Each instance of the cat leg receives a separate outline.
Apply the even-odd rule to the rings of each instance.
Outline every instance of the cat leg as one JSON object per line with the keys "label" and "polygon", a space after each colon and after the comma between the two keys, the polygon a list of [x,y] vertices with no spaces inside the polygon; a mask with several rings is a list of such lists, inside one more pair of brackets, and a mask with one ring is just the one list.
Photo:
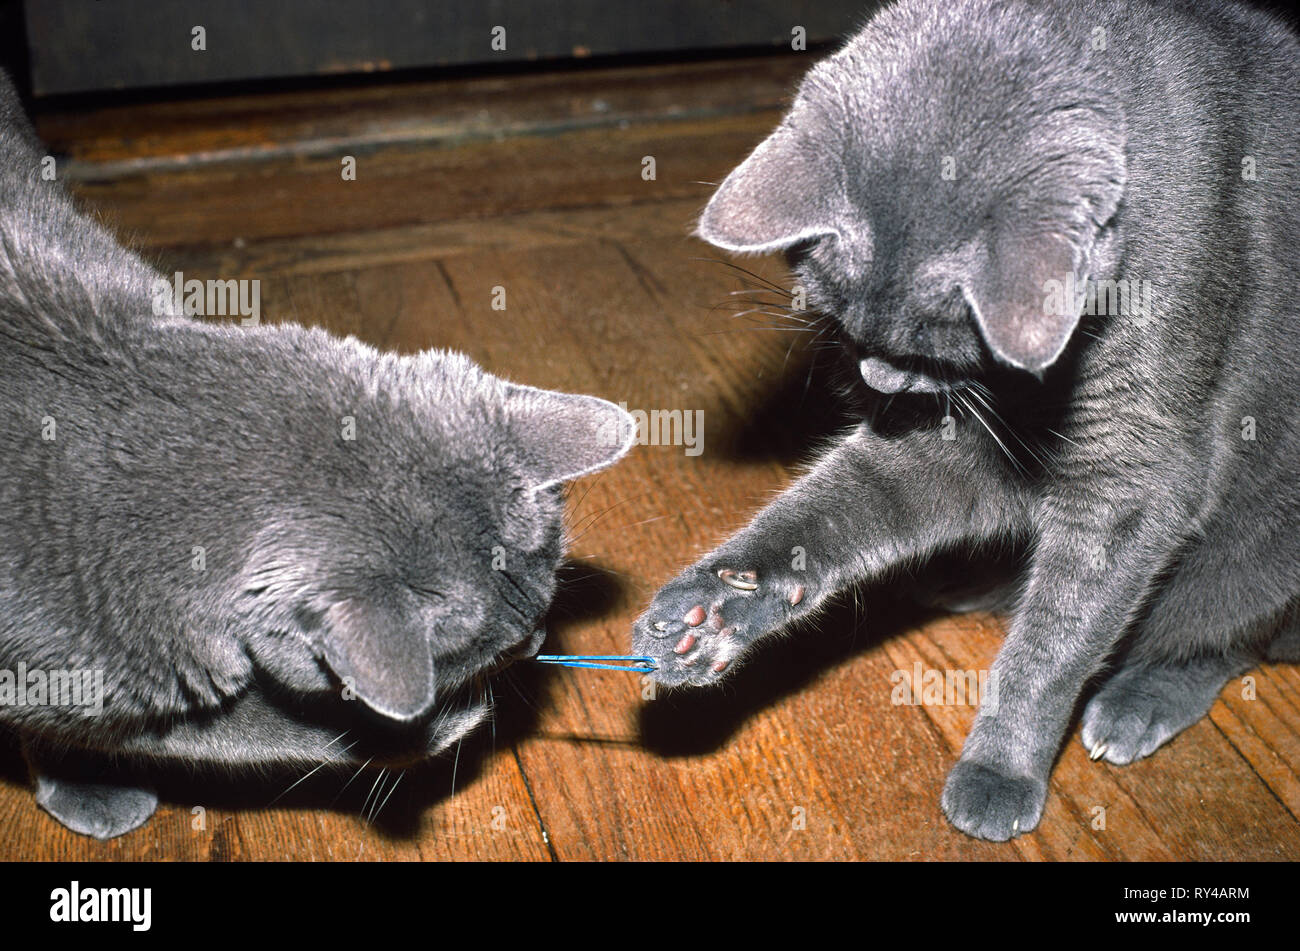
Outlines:
{"label": "cat leg", "polygon": [[[1242,604],[1262,601],[1264,592],[1235,589],[1224,607],[1201,601],[1207,589],[1222,597],[1226,584],[1186,565],[1170,581],[1145,621],[1122,666],[1103,685],[1084,710],[1081,739],[1093,758],[1123,765],[1147,755],[1205,715],[1225,683],[1262,660],[1284,659],[1300,633],[1300,606],[1296,602],[1245,626],[1238,622]],[[1191,640],[1194,652],[1176,653]],[[1188,635],[1189,627],[1196,632],[1194,642]],[[1218,565],[1229,563],[1220,555]]]}
{"label": "cat leg", "polygon": [[1253,666],[1255,660],[1243,653],[1161,662],[1154,661],[1136,662],[1123,667],[1108,680],[1086,706],[1082,723],[1082,741],[1093,759],[1104,759],[1112,764],[1125,765],[1150,754],[1174,736],[1203,717],[1227,681]]}
{"label": "cat leg", "polygon": [[1049,774],[1083,687],[1112,656],[1154,580],[1176,551],[1179,539],[1170,536],[1168,525],[1187,525],[1192,502],[1171,489],[1164,495],[1135,499],[1128,484],[1102,481],[1065,487],[1043,501],[1039,509],[1040,533],[1031,561],[1026,591],[990,673],[999,702],[982,704],[958,762],[948,776],[941,800],[945,814],[957,828],[979,838],[1002,841],[1035,828],[1042,814]]}
{"label": "cat leg", "polygon": [[1291,603],[1284,615],[1282,624],[1265,649],[1264,659],[1269,662],[1300,663],[1300,599]]}
{"label": "cat leg", "polygon": [[35,802],[71,831],[103,840],[114,838],[141,826],[154,814],[158,803],[157,795],[150,789],[118,783],[98,764],[73,752],[56,757],[38,752],[32,745],[24,745],[24,753],[36,787]]}
{"label": "cat leg", "polygon": [[754,518],[746,528],[661,589],[633,629],[634,651],[657,660],[656,680],[666,685],[711,683],[721,678],[753,643],[816,611],[832,594],[858,581],[874,578],[901,562],[924,557],[949,544],[1023,532],[1026,506],[1018,487],[978,468],[976,459],[934,431],[919,431],[894,439],[882,439],[864,424]]}

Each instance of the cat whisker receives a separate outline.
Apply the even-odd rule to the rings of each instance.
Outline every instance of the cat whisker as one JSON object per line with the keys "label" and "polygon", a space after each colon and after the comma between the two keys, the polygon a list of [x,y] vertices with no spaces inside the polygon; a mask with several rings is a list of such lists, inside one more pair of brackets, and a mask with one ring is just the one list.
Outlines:
{"label": "cat whisker", "polygon": [[540,712],[536,704],[525,695],[518,685],[514,682],[514,678],[510,671],[503,672],[502,679],[530,709],[536,712]]}
{"label": "cat whisker", "polygon": [[764,285],[769,289],[788,297],[794,297],[791,292],[756,273],[733,262],[717,258],[698,257],[691,260],[720,264],[750,277]]}
{"label": "cat whisker", "polygon": [[[600,574],[610,574],[626,579],[630,577],[625,573],[609,567],[602,566],[600,570]],[[641,550],[639,546],[630,546],[603,552],[606,554],[619,554],[625,551],[632,550]],[[565,578],[564,581],[571,583],[576,583],[591,577],[600,575],[592,573],[588,575],[571,578]],[[579,565],[568,565],[567,568],[576,569]]]}
{"label": "cat whisker", "polygon": [[579,526],[573,526],[567,539],[567,544],[571,546],[575,544],[588,533],[595,528],[599,521],[617,508],[633,501],[652,495],[652,492],[643,492],[625,498],[607,507],[588,519],[584,520],[585,524],[581,523],[582,527],[580,531],[575,534],[571,532]]}
{"label": "cat whisker", "polygon": [[[799,338],[792,338],[784,356],[782,366],[782,375],[784,375],[788,367],[789,361],[795,345]],[[799,332],[813,332],[810,327],[806,329],[796,328],[786,328],[786,329]]]}
{"label": "cat whisker", "polygon": [[669,516],[665,514],[661,514],[634,522],[625,524],[617,529],[619,531],[640,526],[668,518]]}
{"label": "cat whisker", "polygon": [[[325,759],[285,789],[268,804],[268,808],[273,805],[299,785],[326,766],[335,765],[340,761],[337,757],[332,759]],[[340,757],[357,745],[358,741],[341,750]],[[330,743],[337,742],[337,738]]]}
{"label": "cat whisker", "polygon": [[405,769],[399,773],[389,789],[388,793],[374,811],[369,821],[372,823],[378,816],[405,775]]}
{"label": "cat whisker", "polygon": [[356,778],[373,762],[373,755],[356,770],[335,796],[329,805],[332,807]]}
{"label": "cat whisker", "polygon": [[[737,296],[742,294],[765,293],[773,293],[768,288],[751,286],[744,289],[727,292],[728,296]],[[790,296],[783,288],[780,293]]]}
{"label": "cat whisker", "polygon": [[[799,317],[793,314],[784,314],[779,312],[756,308],[731,314],[732,318],[742,319],[760,326],[784,326],[797,325],[812,328],[816,321]],[[758,322],[758,317],[770,317],[775,319],[776,323],[762,323]]]}
{"label": "cat whisker", "polygon": [[[605,477],[606,471],[602,471],[593,479],[588,481],[584,488],[581,496],[572,507],[573,514],[575,517],[581,509],[591,491]],[[566,495],[570,490],[570,486],[566,484]]]}
{"label": "cat whisker", "polygon": [[1007,432],[1014,439],[1020,444],[1033,460],[1045,470],[1051,471],[1051,463],[1024,440],[1019,435],[1014,429],[997,411],[992,404],[992,395],[989,390],[977,381],[972,381],[970,388],[970,395],[978,400],[981,404]]}
{"label": "cat whisker", "polygon": [[1079,445],[1077,442],[1069,437],[1050,428],[1045,428],[1046,432],[1075,446]]}
{"label": "cat whisker", "polygon": [[[765,287],[754,286],[750,285],[737,290],[724,292],[728,298],[737,297],[742,299],[730,303],[746,303],[756,306],[771,307],[789,313],[798,313],[801,309],[788,302],[794,299],[784,292],[778,293]],[[726,306],[729,302],[723,301],[715,305],[711,310]]]}
{"label": "cat whisker", "polygon": [[[800,313],[803,309],[797,308],[781,299],[771,300],[758,295],[774,293],[766,288],[747,287],[737,290],[726,292],[728,297],[735,297],[746,296],[738,303],[747,303],[756,306],[770,307],[788,314]],[[726,302],[720,302],[714,309],[724,306]]]}
{"label": "cat whisker", "polygon": [[[454,756],[453,769],[451,780],[451,788],[450,795],[454,797],[455,791],[455,786],[458,769],[459,759],[464,737],[463,732],[461,736],[457,741],[456,751]],[[471,700],[467,699],[466,704],[466,712],[468,712]]]}
{"label": "cat whisker", "polygon": [[572,520],[568,527],[569,533],[581,528],[584,532],[592,524],[613,508],[613,504],[605,508],[593,513],[588,513],[580,518],[576,518]]}
{"label": "cat whisker", "polygon": [[[376,789],[380,789],[389,771],[387,767],[381,769],[371,790],[362,805],[362,813],[364,814],[367,808],[375,794]],[[369,817],[365,819],[369,824]]]}
{"label": "cat whisker", "polygon": [[810,325],[817,321],[797,316],[795,312],[788,311],[772,310],[766,309],[772,305],[765,304],[733,313],[731,316],[737,318],[749,317],[751,315],[759,315],[768,316],[783,320],[788,320]]}
{"label": "cat whisker", "polygon": [[[737,318],[753,319],[751,315],[763,315],[782,321],[811,325],[823,322],[823,316],[814,311],[787,306],[777,302],[757,300],[746,300],[737,302],[729,302],[733,305],[737,303],[750,305],[745,309],[732,312],[730,316]],[[710,309],[710,316],[717,311],[725,309],[727,302],[723,302]]]}
{"label": "cat whisker", "polygon": [[322,749],[327,749],[335,743],[341,740],[348,735],[351,731],[346,729],[345,731],[325,745]]}
{"label": "cat whisker", "polygon": [[[617,527],[614,531],[621,531],[632,528],[638,527],[670,517],[669,515],[663,514],[640,520]],[[582,565],[571,563],[561,564],[559,571],[568,571],[577,570]],[[588,527],[583,534],[590,530],[591,526]],[[575,537],[569,541],[576,541]]]}
{"label": "cat whisker", "polygon": [[815,333],[811,328],[786,327],[772,326],[754,326],[750,327],[733,328],[725,330],[708,331],[700,336],[707,336],[720,335],[739,332],[760,331],[764,330],[791,333]]}
{"label": "cat whisker", "polygon": [[1025,474],[1024,464],[1020,462],[983,416],[963,393],[959,391],[953,391],[954,398],[963,405],[972,417],[982,425],[1002,451],[1020,473]]}

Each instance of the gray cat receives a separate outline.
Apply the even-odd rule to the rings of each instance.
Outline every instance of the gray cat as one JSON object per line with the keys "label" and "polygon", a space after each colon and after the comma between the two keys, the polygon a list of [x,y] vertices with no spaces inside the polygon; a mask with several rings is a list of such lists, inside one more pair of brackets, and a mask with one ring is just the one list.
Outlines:
{"label": "gray cat", "polygon": [[739,533],[662,589],[634,629],[636,651],[658,657],[663,684],[709,684],[726,675],[749,648],[850,585],[958,546],[977,551],[1019,542],[1027,553],[1007,636],[993,669],[999,703],[983,706],[941,798],[948,819],[970,835],[1002,841],[1038,825],[1052,765],[1087,685],[1099,685],[1082,710],[1082,738],[1092,757],[1123,765],[1148,754],[1203,716],[1225,682],[1263,659],[1300,660],[1300,320],[1293,283],[1300,266],[1300,48],[1290,30],[1267,14],[1228,3],[1149,0],[905,0],[881,10],[845,48],[811,70],[783,122],[717,190],[698,224],[703,239],[734,252],[790,251],[797,280],[840,331],[862,381],[869,417]]}
{"label": "gray cat", "polygon": [[[149,760],[204,762],[225,766],[408,761],[444,750],[488,715],[482,679],[515,657],[537,652],[563,549],[563,481],[611,464],[624,453],[634,428],[624,412],[606,401],[514,385],[486,374],[462,355],[435,351],[402,357],[294,325],[239,328],[154,310],[157,274],[74,208],[60,186],[42,177],[41,150],[0,73],[0,637],[0,724],[19,732],[35,778],[39,803],[72,830],[106,839],[136,827],[153,814],[157,796],[146,787]],[[100,774],[103,755],[120,761],[112,775]]]}

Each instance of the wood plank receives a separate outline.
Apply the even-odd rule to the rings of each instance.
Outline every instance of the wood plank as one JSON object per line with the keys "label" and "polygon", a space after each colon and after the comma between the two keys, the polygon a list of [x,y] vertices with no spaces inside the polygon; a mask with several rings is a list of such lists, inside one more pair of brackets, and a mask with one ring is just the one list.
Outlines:
{"label": "wood plank", "polygon": [[[702,205],[710,190],[705,182],[716,181],[769,131],[774,117],[763,113],[665,125],[636,125],[614,136],[604,129],[575,132],[565,136],[512,138],[510,149],[493,142],[472,142],[455,149],[388,149],[357,157],[355,181],[344,180],[338,157],[221,165],[214,168],[135,177],[112,183],[79,182],[73,190],[134,246],[145,249],[198,243],[210,247],[272,237],[302,237],[454,221],[464,225],[481,219],[536,210],[640,204],[672,198],[694,198]],[[655,157],[657,179],[648,182],[641,177],[644,156]]]}
{"label": "wood plank", "polygon": [[[168,860],[199,861],[266,860],[546,860],[550,857],[518,763],[508,746],[492,752],[490,737],[478,736],[462,750],[458,768],[448,759],[410,772],[393,791],[394,774],[381,782],[373,769],[349,784],[351,771],[320,772],[269,806],[299,775],[232,777],[175,773],[160,784],[161,808],[143,828],[106,843],[69,832],[38,808],[19,765],[11,763],[0,783],[0,819],[7,831],[0,843],[0,861],[31,860],[127,861]],[[390,791],[374,824],[365,818]],[[453,794],[452,771],[458,772]]]}
{"label": "wood plank", "polygon": [[107,181],[130,175],[230,163],[326,155],[359,154],[397,145],[444,148],[475,140],[499,143],[505,136],[550,135],[586,128],[620,129],[633,123],[710,118],[783,108],[815,52],[806,55],[760,56],[694,63],[480,76],[242,95],[139,102],[105,106],[91,112],[38,103],[35,128],[52,152],[65,158],[66,177]]}

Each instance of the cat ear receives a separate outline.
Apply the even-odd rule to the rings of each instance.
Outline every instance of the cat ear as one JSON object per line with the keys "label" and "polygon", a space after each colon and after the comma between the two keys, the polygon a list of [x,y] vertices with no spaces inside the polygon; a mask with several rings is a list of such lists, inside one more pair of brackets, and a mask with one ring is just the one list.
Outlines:
{"label": "cat ear", "polygon": [[986,344],[1002,363],[1039,374],[1059,358],[1079,321],[1080,311],[1072,302],[1073,294],[1050,294],[1051,287],[1081,287],[1086,275],[1080,274],[1080,256],[1068,239],[1061,235],[1022,236],[1001,234],[990,239],[985,260],[964,290]]}
{"label": "cat ear", "polygon": [[510,431],[516,451],[532,488],[541,489],[605,468],[624,456],[636,440],[636,427],[630,415],[615,404],[595,397],[562,393],[511,384],[507,399]]}
{"label": "cat ear", "polygon": [[787,124],[763,141],[742,164],[730,173],[712,197],[701,216],[696,232],[702,239],[724,250],[759,253],[780,250],[809,239],[839,233],[825,202],[837,192],[835,183],[826,181],[826,158]]}
{"label": "cat ear", "polygon": [[432,650],[427,632],[411,629],[409,625],[393,619],[389,613],[357,599],[348,599],[331,605],[326,614],[323,648],[326,662],[338,677],[343,680],[368,707],[384,717],[403,722],[415,720],[428,711],[434,702],[435,686]]}
{"label": "cat ear", "polygon": [[[1041,190],[1036,205],[1006,209],[985,234],[976,264],[962,287],[987,345],[999,361],[1039,375],[1060,357],[1080,320],[1087,283],[1099,268],[1109,267],[1107,252],[1115,232],[1110,227],[1121,204],[1126,176],[1126,163],[1121,136],[1105,125],[1090,130],[1090,141],[1071,152],[1070,159],[1048,169],[1052,181]],[[1066,132],[1057,139],[1071,142]]]}

